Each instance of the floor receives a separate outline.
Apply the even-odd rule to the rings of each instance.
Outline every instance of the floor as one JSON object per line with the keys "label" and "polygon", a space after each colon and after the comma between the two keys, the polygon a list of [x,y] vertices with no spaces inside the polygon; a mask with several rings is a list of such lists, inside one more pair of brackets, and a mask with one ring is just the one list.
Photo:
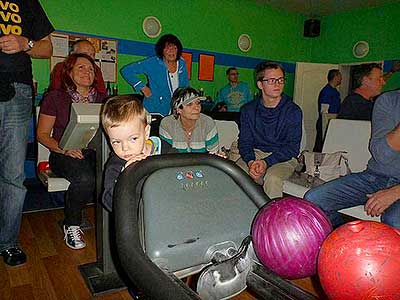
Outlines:
{"label": "floor", "polygon": [[[23,216],[20,237],[22,246],[28,257],[27,263],[17,267],[7,267],[0,258],[0,299],[11,300],[27,299],[32,300],[104,300],[127,300],[131,298],[126,290],[119,291],[98,296],[92,296],[78,270],[78,266],[84,264],[96,261],[96,245],[94,228],[85,231],[86,248],[78,251],[70,249],[64,244],[62,231],[58,224],[63,217],[63,210],[50,210],[39,212],[25,213]],[[321,294],[320,288],[314,279],[307,278],[295,281],[295,283],[314,294]],[[93,224],[94,222],[94,209],[92,205],[84,210],[86,215]],[[255,299],[248,293],[242,293],[234,299]]]}

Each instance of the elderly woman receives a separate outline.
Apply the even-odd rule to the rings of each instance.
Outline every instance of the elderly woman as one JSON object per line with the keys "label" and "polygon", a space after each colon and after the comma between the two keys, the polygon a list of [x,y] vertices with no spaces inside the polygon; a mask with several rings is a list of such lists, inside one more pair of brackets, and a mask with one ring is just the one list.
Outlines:
{"label": "elderly woman", "polygon": [[176,90],[173,96],[171,107],[173,114],[162,119],[160,126],[160,138],[172,145],[178,152],[217,153],[219,148],[217,128],[214,120],[208,116],[201,113],[201,102],[206,97],[200,97],[199,93],[194,88],[187,87]]}
{"label": "elderly woman", "polygon": [[50,91],[45,97],[41,105],[37,129],[37,137],[38,141],[50,150],[49,164],[52,171],[57,175],[65,178],[71,183],[65,197],[65,209],[64,207],[65,218],[63,223],[64,235],[64,239],[68,247],[75,249],[80,249],[85,247],[86,245],[82,237],[80,226],[82,219],[82,209],[88,199],[92,199],[94,195],[95,185],[95,156],[93,150],[85,149],[79,149],[65,150],[60,147],[59,142],[68,123],[70,110],[72,103],[89,103],[101,102],[106,95],[98,93],[94,87],[96,81],[95,70],[95,63],[92,58],[85,54],[72,54],[66,59],[62,75],[62,89]]}
{"label": "elderly woman", "polygon": [[[143,104],[147,111],[151,113],[158,113],[164,116],[170,114],[171,99],[174,91],[179,87],[185,87],[189,85],[187,69],[185,61],[181,58],[182,50],[182,45],[178,38],[170,33],[161,37],[156,44],[155,49],[157,56],[151,57],[144,60],[126,65],[121,69],[121,73],[125,80],[137,91],[141,91],[145,96]],[[141,81],[137,76],[141,74],[147,75],[148,83]]]}

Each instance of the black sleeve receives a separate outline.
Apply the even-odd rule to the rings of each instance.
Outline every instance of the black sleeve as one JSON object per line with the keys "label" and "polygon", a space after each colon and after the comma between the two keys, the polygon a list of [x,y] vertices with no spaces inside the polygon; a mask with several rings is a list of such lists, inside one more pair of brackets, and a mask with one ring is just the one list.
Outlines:
{"label": "black sleeve", "polygon": [[25,2],[29,5],[30,5],[33,16],[32,24],[31,29],[32,36],[31,37],[34,41],[40,40],[48,35],[55,30],[53,26],[49,20],[45,12],[40,4],[38,0],[31,0]]}
{"label": "black sleeve", "polygon": [[104,180],[104,188],[102,198],[102,204],[110,213],[113,209],[113,194],[115,185],[117,181],[118,176],[119,176],[124,165],[124,161],[112,154],[107,162],[105,167]]}

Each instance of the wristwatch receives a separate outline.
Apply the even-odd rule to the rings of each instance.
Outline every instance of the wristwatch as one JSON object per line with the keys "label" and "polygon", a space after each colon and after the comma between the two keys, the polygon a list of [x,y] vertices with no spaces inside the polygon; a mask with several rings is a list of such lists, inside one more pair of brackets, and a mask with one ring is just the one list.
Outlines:
{"label": "wristwatch", "polygon": [[32,40],[28,40],[27,46],[28,48],[24,51],[27,52],[25,51],[30,51],[34,46],[34,41]]}

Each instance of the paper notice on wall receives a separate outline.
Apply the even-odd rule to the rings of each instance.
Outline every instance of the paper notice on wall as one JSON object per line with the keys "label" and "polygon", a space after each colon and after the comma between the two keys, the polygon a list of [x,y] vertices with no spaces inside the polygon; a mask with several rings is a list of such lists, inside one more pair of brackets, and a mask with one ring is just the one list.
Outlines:
{"label": "paper notice on wall", "polygon": [[53,56],[64,57],[68,56],[69,47],[68,44],[68,36],[62,35],[54,35],[54,33],[51,37],[51,39],[53,47]]}

